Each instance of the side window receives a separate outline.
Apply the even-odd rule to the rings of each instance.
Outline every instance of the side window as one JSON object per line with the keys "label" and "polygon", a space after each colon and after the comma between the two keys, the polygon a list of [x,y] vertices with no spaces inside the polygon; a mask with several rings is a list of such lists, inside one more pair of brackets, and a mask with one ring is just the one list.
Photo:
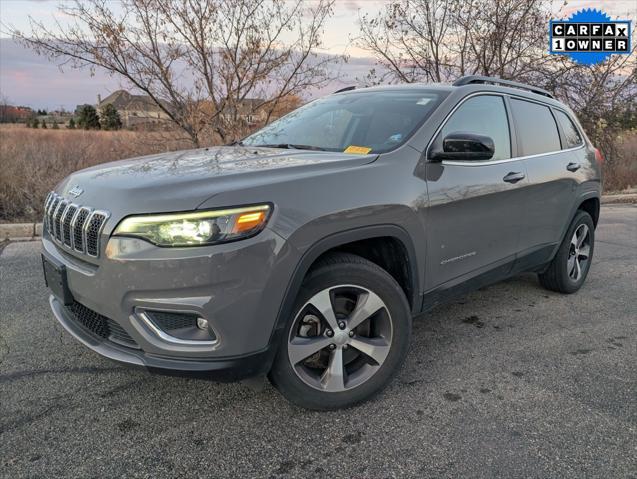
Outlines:
{"label": "side window", "polygon": [[449,133],[462,132],[478,134],[487,136],[494,140],[495,152],[491,160],[499,160],[511,158],[511,150],[509,126],[503,98],[499,96],[484,95],[471,98],[466,101],[454,112],[441,131],[436,141],[442,141]]}
{"label": "side window", "polygon": [[560,140],[557,125],[553,116],[549,108],[543,105],[522,100],[515,99],[511,99],[512,112],[514,116],[521,149],[521,155],[526,156],[552,152],[561,150]]}
{"label": "side window", "polygon": [[563,146],[566,148],[573,148],[578,146],[582,144],[582,138],[578,130],[572,121],[567,114],[562,111],[558,110],[554,110],[555,114],[565,136],[564,141],[565,144]]}

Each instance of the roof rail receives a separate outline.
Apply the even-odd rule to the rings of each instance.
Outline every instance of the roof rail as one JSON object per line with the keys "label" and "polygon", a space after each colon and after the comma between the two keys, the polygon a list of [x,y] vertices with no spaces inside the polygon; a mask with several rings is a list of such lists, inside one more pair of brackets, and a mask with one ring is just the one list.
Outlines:
{"label": "roof rail", "polygon": [[471,75],[469,76],[464,76],[456,80],[452,85],[455,86],[460,86],[472,84],[489,84],[505,86],[516,88],[528,91],[551,98],[555,98],[552,94],[546,90],[529,85],[508,80],[505,80],[494,77],[481,76],[475,75]]}
{"label": "roof rail", "polygon": [[332,93],[335,94],[350,91],[356,89],[356,86],[347,86],[349,87],[345,87],[334,92]]}

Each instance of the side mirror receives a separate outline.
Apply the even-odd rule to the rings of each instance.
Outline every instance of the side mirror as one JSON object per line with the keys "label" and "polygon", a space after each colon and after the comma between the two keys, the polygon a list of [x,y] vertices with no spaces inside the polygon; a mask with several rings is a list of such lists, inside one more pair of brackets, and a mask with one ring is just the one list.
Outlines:
{"label": "side mirror", "polygon": [[493,157],[495,150],[493,139],[487,136],[470,133],[460,132],[454,132],[447,135],[442,141],[442,146],[438,140],[432,147],[429,157],[431,161],[455,160],[468,161],[474,161],[487,160]]}

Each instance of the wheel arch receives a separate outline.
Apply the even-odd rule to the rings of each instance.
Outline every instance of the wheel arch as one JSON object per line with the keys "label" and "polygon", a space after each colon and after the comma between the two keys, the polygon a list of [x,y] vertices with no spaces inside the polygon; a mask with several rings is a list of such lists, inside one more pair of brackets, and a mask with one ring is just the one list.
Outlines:
{"label": "wheel arch", "polygon": [[592,217],[594,226],[597,227],[600,211],[600,201],[599,197],[595,196],[588,196],[588,197],[580,199],[579,204],[576,210],[581,210],[585,211]]}
{"label": "wheel arch", "polygon": [[[418,276],[418,268],[416,252],[412,241],[409,235],[401,226],[387,224],[357,228],[329,235],[317,241],[305,251],[298,263],[288,283],[276,320],[270,343],[278,342],[277,336],[284,327],[293,309],[295,300],[304,278],[313,265],[323,256],[333,251],[345,251],[355,254],[359,254],[351,245],[387,238],[397,242],[403,248],[408,262],[409,294],[407,298],[413,313],[418,312],[420,307],[420,288]],[[404,291],[404,285],[400,284]],[[370,259],[368,254],[366,259]]]}

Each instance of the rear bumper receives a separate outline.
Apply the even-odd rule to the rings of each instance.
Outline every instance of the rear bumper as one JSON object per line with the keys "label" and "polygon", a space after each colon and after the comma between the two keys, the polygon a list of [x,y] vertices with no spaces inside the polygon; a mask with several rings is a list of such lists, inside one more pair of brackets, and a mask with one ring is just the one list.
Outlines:
{"label": "rear bumper", "polygon": [[227,357],[221,357],[213,359],[187,359],[164,357],[147,353],[139,349],[135,349],[119,345],[111,341],[97,337],[79,325],[71,317],[69,312],[54,295],[50,295],[49,301],[52,312],[58,321],[70,334],[87,347],[101,355],[110,359],[133,366],[143,367],[151,372],[170,375],[198,377],[222,381],[233,381],[266,374],[270,368],[275,352],[272,348],[268,347],[261,351],[241,356]]}

